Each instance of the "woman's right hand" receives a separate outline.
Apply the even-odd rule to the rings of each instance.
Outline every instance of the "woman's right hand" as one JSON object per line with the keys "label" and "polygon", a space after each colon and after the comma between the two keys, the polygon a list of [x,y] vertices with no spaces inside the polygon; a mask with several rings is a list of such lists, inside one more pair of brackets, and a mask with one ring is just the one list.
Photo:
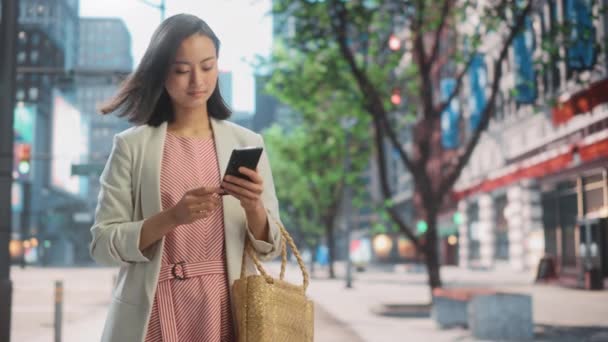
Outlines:
{"label": "woman's right hand", "polygon": [[191,190],[185,193],[181,200],[177,204],[171,208],[171,215],[176,225],[190,224],[201,219],[204,219],[210,216],[215,209],[219,206],[221,199],[220,193],[223,191],[219,188],[214,188],[203,187]]}

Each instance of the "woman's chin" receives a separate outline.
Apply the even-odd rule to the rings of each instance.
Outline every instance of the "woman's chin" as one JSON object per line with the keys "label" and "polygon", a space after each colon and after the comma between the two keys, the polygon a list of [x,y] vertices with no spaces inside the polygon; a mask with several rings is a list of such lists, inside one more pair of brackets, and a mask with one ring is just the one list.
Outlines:
{"label": "woman's chin", "polygon": [[179,107],[184,108],[182,109],[192,110],[201,108],[205,106],[206,106],[206,99],[204,98],[199,98],[201,99],[197,99],[185,101],[179,103]]}

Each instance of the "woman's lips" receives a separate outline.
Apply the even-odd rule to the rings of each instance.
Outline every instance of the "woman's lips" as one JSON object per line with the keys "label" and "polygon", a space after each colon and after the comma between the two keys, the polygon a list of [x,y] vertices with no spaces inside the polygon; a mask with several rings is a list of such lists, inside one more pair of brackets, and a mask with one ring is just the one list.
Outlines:
{"label": "woman's lips", "polygon": [[204,96],[206,93],[206,91],[190,91],[192,92],[188,92],[188,95],[192,97],[198,98]]}

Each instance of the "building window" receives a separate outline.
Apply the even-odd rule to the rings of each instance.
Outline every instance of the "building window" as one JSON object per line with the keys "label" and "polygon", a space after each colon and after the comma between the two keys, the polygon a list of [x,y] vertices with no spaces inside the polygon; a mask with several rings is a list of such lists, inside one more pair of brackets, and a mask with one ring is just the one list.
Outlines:
{"label": "building window", "polygon": [[36,13],[38,17],[44,17],[46,13],[46,7],[44,5],[40,4],[36,7]]}
{"label": "building window", "polygon": [[482,113],[486,106],[486,96],[485,91],[487,83],[487,73],[483,54],[477,54],[473,59],[472,63],[469,70],[470,87],[469,106],[470,113],[469,122],[470,130],[473,131],[477,129]]}
{"label": "building window", "polygon": [[509,260],[509,252],[508,223],[505,216],[504,212],[507,205],[507,195],[502,195],[495,199],[495,258],[499,260]]}
{"label": "building window", "polygon": [[558,225],[557,210],[557,202],[555,197],[550,194],[543,194],[542,200],[542,204],[543,222],[545,234],[545,252],[553,256],[558,256],[558,244],[557,238],[558,238],[556,229]]}
{"label": "building window", "polygon": [[30,53],[30,60],[32,64],[38,64],[39,58],[39,54],[38,50],[32,50]]}
{"label": "building window", "polygon": [[31,39],[32,45],[36,46],[39,45],[40,41],[40,35],[37,33],[33,33]]}
{"label": "building window", "polygon": [[28,95],[29,99],[34,101],[38,99],[38,97],[39,91],[38,93],[38,88],[34,87],[33,87],[29,89]]}
{"label": "building window", "polygon": [[22,89],[18,89],[16,92],[16,100],[19,101],[23,101],[25,98],[25,91]]}
{"label": "building window", "polygon": [[598,174],[589,176],[583,178],[584,189],[583,193],[583,197],[584,213],[587,214],[595,212],[603,208],[607,204],[604,201],[604,189],[603,178],[602,174]]}
{"label": "building window", "polygon": [[566,26],[569,33],[569,40],[567,50],[567,63],[569,68],[576,70],[587,70],[592,69],[597,59],[596,42],[596,29],[593,24],[592,9],[592,0],[566,0],[564,6],[564,14]]}
{"label": "building window", "polygon": [[584,202],[585,214],[592,213],[601,210],[604,206],[604,198],[603,187],[598,187],[585,190],[583,198],[584,198]]}
{"label": "building window", "polygon": [[26,52],[23,51],[19,51],[17,55],[17,60],[18,64],[24,64],[26,60],[27,54],[26,56]]}
{"label": "building window", "polygon": [[514,64],[516,72],[515,77],[515,100],[517,104],[533,104],[537,97],[536,72],[534,69],[533,54],[535,47],[535,39],[532,18],[528,16],[525,21],[524,28],[522,32],[516,36],[513,42],[514,55],[515,59]]}
{"label": "building window", "polygon": [[[456,95],[450,102],[445,111],[441,115],[441,136],[442,146],[447,149],[454,149],[458,147],[459,143],[459,134],[460,114],[459,101]],[[452,78],[446,78],[440,81],[441,95],[442,101],[446,101],[454,91],[456,86],[456,80]]]}
{"label": "building window", "polygon": [[480,257],[480,253],[479,228],[479,207],[477,201],[475,201],[469,205],[467,209],[467,214],[469,225],[468,229],[469,249],[469,260],[478,260]]}
{"label": "building window", "polygon": [[578,214],[577,195],[575,191],[574,193],[563,194],[559,196],[558,203],[559,222],[562,233],[562,246],[563,264],[567,266],[576,266],[575,243],[575,231],[576,221]]}
{"label": "building window", "polygon": [[34,17],[36,14],[36,3],[31,3],[31,1],[28,5],[27,10],[27,16],[30,17]]}

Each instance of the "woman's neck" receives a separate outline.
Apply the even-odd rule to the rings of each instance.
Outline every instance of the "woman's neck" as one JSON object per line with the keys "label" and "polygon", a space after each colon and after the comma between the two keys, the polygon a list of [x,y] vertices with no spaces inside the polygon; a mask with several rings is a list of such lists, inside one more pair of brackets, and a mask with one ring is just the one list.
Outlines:
{"label": "woman's neck", "polygon": [[179,109],[175,108],[175,121],[168,125],[168,130],[179,135],[190,137],[206,137],[212,134],[212,128],[210,124],[209,116],[206,108],[188,109]]}

